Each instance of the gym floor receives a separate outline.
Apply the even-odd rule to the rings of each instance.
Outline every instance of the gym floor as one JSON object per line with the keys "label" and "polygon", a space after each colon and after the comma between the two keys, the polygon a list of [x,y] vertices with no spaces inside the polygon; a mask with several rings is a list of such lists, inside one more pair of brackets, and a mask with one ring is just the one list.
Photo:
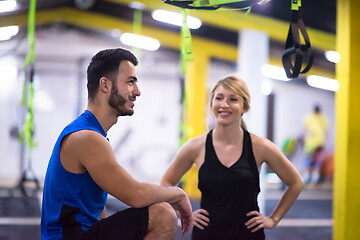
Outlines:
{"label": "gym floor", "polygon": [[[265,230],[266,240],[331,240],[332,236],[332,182],[326,182],[316,186],[306,186],[299,198],[284,218],[276,228],[271,230]],[[41,191],[26,192],[27,196],[18,189],[14,189],[4,187],[0,189],[0,240],[40,240],[40,213]],[[280,184],[268,184],[265,195],[265,214],[270,214],[275,207],[282,193]],[[109,215],[116,211],[123,210],[126,206],[116,199],[110,196],[107,205],[107,210]],[[187,240],[192,238],[190,232],[186,236],[182,236],[179,226],[177,234],[176,240]],[[193,209],[199,208],[199,200],[192,200]]]}

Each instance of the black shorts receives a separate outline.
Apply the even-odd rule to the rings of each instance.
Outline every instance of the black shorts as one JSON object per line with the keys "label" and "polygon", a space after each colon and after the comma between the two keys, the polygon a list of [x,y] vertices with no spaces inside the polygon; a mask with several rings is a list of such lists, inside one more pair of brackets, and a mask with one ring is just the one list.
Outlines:
{"label": "black shorts", "polygon": [[142,240],[146,235],[148,228],[148,220],[149,216],[148,211],[148,206],[143,208],[129,208],[114,214],[93,224],[87,231],[83,230],[80,226],[64,226],[63,230],[63,234],[64,240],[109,240],[113,239],[122,240]]}

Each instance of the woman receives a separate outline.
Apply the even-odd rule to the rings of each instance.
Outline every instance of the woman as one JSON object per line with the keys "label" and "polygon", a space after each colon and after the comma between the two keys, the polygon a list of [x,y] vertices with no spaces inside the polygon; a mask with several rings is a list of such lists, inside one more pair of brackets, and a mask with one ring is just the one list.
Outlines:
{"label": "woman", "polygon": [[[229,76],[217,82],[210,95],[210,107],[215,117],[215,128],[207,133],[189,140],[180,149],[162,179],[162,186],[175,186],[184,174],[195,164],[199,171],[199,182],[198,187],[202,193],[200,209],[193,212],[194,224],[192,239],[220,240],[245,239],[254,240],[265,239],[263,228],[271,229],[275,227],[294,203],[302,189],[303,183],[299,174],[290,162],[272,142],[257,136],[248,132],[241,116],[250,109],[250,96],[244,81],[234,76]],[[268,217],[259,213],[257,198],[260,191],[259,182],[259,171],[263,163],[267,164],[279,177],[288,186],[274,212]]]}

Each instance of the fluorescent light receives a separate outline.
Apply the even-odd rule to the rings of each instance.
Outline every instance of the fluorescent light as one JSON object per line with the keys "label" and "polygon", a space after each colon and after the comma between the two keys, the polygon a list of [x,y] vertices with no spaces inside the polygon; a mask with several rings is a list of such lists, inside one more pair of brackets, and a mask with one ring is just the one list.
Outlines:
{"label": "fluorescent light", "polygon": [[43,90],[38,90],[34,95],[34,104],[37,109],[44,112],[50,112],[54,110],[55,108],[55,104],[53,99],[49,94],[49,93]]}
{"label": "fluorescent light", "polygon": [[11,64],[0,64],[0,71],[2,76],[1,79],[2,82],[12,81],[16,79],[18,71],[16,66]]}
{"label": "fluorescent light", "polygon": [[284,81],[288,81],[291,80],[286,75],[286,73],[284,69],[280,67],[272,66],[274,65],[264,64],[261,69],[261,71],[264,77],[268,78],[273,79]]}
{"label": "fluorescent light", "polygon": [[160,45],[159,41],[153,38],[143,36],[135,34],[129,33],[125,33],[121,35],[120,40],[123,44],[135,47],[141,48],[147,50],[153,51],[157,50],[160,46]]}
{"label": "fluorescent light", "polygon": [[114,38],[119,39],[120,37],[122,32],[120,32],[122,31],[118,29],[114,29],[110,31],[110,35]]}
{"label": "fluorescent light", "polygon": [[16,10],[17,6],[17,2],[14,0],[9,0],[5,1],[0,1],[0,12],[7,12]]}
{"label": "fluorescent light", "polygon": [[16,85],[16,80],[18,72],[16,65],[10,64],[6,64],[0,63],[0,70],[2,78],[1,76],[0,80],[0,99],[4,98],[4,99],[8,97],[12,92]]}
{"label": "fluorescent light", "polygon": [[325,51],[325,58],[329,61],[334,63],[338,63],[340,60],[340,54],[338,52],[334,51]]}
{"label": "fluorescent light", "polygon": [[12,37],[16,35],[19,31],[19,27],[17,26],[7,26],[5,27],[0,27],[0,41],[8,40]]}
{"label": "fluorescent light", "polygon": [[[182,26],[183,23],[182,14],[169,11],[161,10],[156,10],[152,12],[152,16],[155,20],[171,24],[179,26]],[[187,16],[187,24],[190,29],[198,29],[201,25],[202,24],[200,20],[197,18],[189,16]]]}
{"label": "fluorescent light", "polygon": [[262,93],[266,96],[270,95],[272,91],[272,86],[270,80],[266,79],[267,80],[263,80],[261,85],[261,89]]}
{"label": "fluorescent light", "polygon": [[307,83],[310,85],[310,86],[327,90],[333,91],[337,91],[339,88],[339,83],[337,80],[324,77],[322,77],[314,75],[311,75],[306,78]]}
{"label": "fluorescent light", "polygon": [[128,6],[131,8],[135,9],[144,10],[146,7],[147,6],[143,3],[135,1],[131,1],[133,2],[130,2]]}

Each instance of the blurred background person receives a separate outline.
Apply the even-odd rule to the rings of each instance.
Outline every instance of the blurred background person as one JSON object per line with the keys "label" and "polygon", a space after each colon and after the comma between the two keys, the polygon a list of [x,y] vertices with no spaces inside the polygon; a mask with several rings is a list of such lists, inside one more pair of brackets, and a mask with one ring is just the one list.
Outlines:
{"label": "blurred background person", "polygon": [[306,156],[304,169],[302,175],[305,183],[318,183],[321,179],[321,171],[323,156],[324,145],[327,137],[328,132],[328,121],[326,115],[322,114],[320,105],[316,104],[314,108],[313,112],[306,116],[304,122],[303,129],[304,127],[304,152]]}

